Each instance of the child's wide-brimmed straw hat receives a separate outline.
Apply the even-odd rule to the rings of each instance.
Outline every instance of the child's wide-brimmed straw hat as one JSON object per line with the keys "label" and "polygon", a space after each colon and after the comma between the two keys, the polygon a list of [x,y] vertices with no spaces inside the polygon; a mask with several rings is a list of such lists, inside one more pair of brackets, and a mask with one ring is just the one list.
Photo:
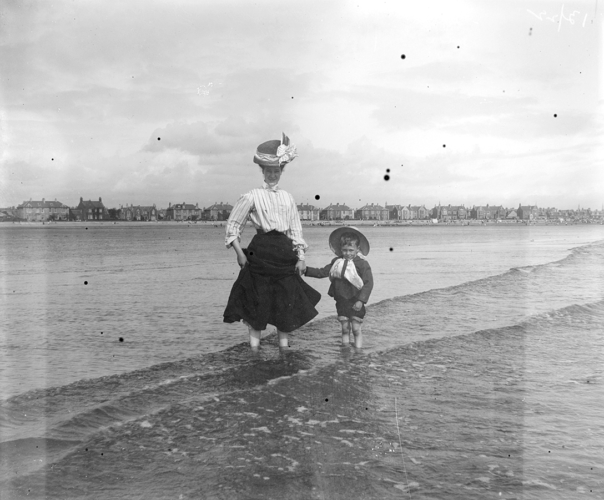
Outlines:
{"label": "child's wide-brimmed straw hat", "polygon": [[282,166],[292,161],[297,155],[297,151],[296,146],[290,144],[289,138],[282,132],[282,140],[273,140],[267,141],[259,145],[252,161],[262,167],[273,166]]}
{"label": "child's wide-brimmed straw hat", "polygon": [[356,227],[350,226],[344,226],[338,228],[331,233],[329,237],[329,245],[331,249],[334,253],[340,257],[342,256],[340,238],[344,233],[352,233],[356,235],[359,239],[360,243],[359,247],[362,254],[366,256],[370,252],[370,247],[369,243],[367,239]]}

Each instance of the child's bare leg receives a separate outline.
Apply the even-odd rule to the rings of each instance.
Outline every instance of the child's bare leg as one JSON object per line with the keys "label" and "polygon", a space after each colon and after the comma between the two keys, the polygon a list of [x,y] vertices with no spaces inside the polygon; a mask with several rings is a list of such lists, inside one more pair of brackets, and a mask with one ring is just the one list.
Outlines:
{"label": "child's bare leg", "polygon": [[249,334],[249,338],[250,346],[252,350],[258,350],[259,348],[261,335],[261,331],[259,330],[255,330],[250,326],[248,326]]}
{"label": "child's bare leg", "polygon": [[289,333],[278,330],[279,343],[279,347],[282,348],[287,348],[289,347],[288,340],[288,334]]}
{"label": "child's bare leg", "polygon": [[342,343],[344,346],[348,346],[350,342],[350,321],[346,318],[342,317],[338,318],[341,324],[342,328]]}
{"label": "child's bare leg", "polygon": [[360,321],[355,318],[354,317],[351,321],[352,327],[352,331],[354,335],[354,339],[355,341],[354,343],[356,348],[361,348],[363,343],[362,330],[362,321]]}

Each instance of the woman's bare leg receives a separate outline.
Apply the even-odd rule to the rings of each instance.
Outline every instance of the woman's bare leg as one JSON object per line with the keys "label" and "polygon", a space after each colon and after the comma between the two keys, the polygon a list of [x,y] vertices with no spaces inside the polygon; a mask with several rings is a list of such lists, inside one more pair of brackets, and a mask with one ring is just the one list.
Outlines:
{"label": "woman's bare leg", "polygon": [[362,330],[362,322],[353,319],[351,320],[352,326],[352,331],[354,335],[355,343],[355,347],[357,348],[361,348],[363,343]]}
{"label": "woman's bare leg", "polygon": [[258,350],[259,348],[261,336],[261,331],[259,330],[255,330],[249,326],[248,325],[250,346],[252,350]]}
{"label": "woman's bare leg", "polygon": [[278,330],[279,343],[279,347],[282,348],[287,348],[289,347],[288,340],[288,334],[289,333]]}

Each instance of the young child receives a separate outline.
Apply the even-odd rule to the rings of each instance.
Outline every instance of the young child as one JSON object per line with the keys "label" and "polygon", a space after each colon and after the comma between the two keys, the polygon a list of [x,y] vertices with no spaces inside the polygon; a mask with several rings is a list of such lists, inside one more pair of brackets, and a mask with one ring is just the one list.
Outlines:
{"label": "young child", "polygon": [[330,249],[338,256],[323,268],[306,267],[305,276],[320,278],[330,277],[331,283],[328,294],[335,298],[338,318],[342,326],[342,344],[348,346],[350,342],[350,329],[354,335],[354,344],[356,348],[362,348],[362,323],[366,312],[364,304],[367,303],[373,287],[373,279],[370,265],[365,257],[369,252],[370,247],[368,241],[364,235],[354,227],[341,227],[332,232],[329,238]]}

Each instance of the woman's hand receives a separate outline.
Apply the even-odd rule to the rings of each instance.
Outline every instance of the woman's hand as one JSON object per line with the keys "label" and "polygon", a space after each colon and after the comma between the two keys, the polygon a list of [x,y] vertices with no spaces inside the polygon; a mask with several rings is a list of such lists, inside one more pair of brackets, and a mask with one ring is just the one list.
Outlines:
{"label": "woman's hand", "polygon": [[361,301],[356,301],[354,305],[352,306],[353,310],[358,311],[356,312],[360,311],[363,305],[363,302]]}
{"label": "woman's hand", "polygon": [[242,268],[248,263],[246,255],[242,252],[241,253],[237,253],[237,261],[241,269]]}
{"label": "woman's hand", "polygon": [[235,250],[237,257],[237,261],[240,267],[241,268],[242,268],[248,263],[247,258],[240,245],[239,239],[235,239],[232,243],[232,245]]}
{"label": "woman's hand", "polygon": [[306,265],[304,260],[298,260],[298,261],[295,266],[296,273],[300,276],[303,276],[305,272],[306,268]]}

